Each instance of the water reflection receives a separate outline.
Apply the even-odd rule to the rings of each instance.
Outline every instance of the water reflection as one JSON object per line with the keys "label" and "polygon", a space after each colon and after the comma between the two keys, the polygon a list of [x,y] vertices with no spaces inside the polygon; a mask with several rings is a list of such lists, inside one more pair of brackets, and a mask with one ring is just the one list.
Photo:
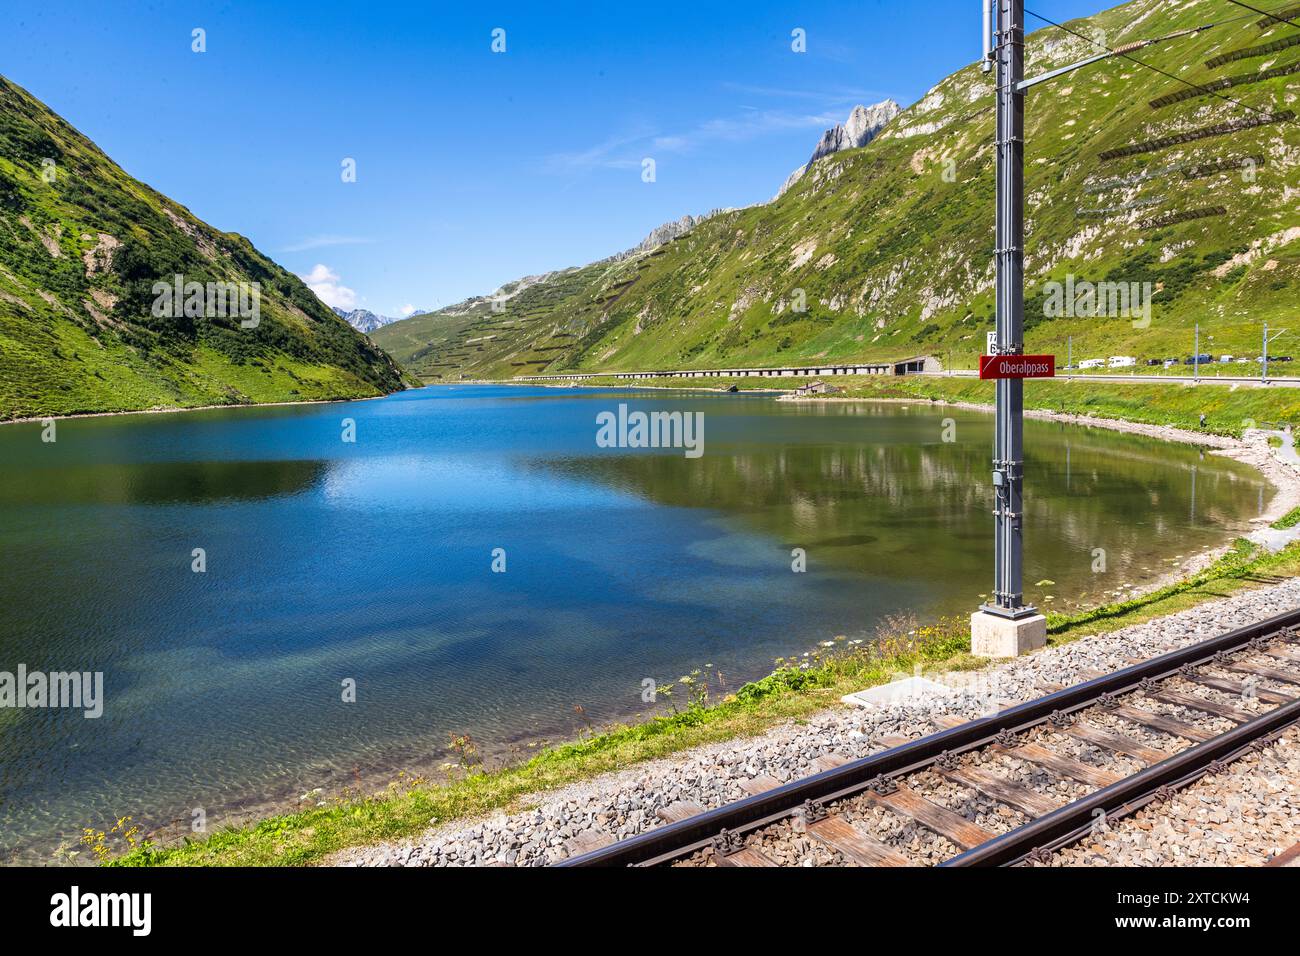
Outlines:
{"label": "water reflection", "polygon": [[[801,441],[774,449],[736,448],[735,430],[719,427],[725,454],[711,453],[690,462],[666,453],[537,460],[535,466],[576,479],[597,480],[662,505],[720,510],[740,525],[789,547],[805,547],[811,559],[876,577],[962,582],[982,590],[992,533],[987,451],[993,428],[984,416],[967,415],[959,422],[959,442],[940,441],[942,414],[915,410],[908,416],[882,405],[872,417],[889,416],[883,435],[873,428],[869,443],[840,444],[844,436],[804,432]],[[1111,585],[1156,578],[1160,559],[1220,540],[1225,529],[1242,530],[1249,507],[1264,499],[1265,483],[1222,458],[1203,475],[1198,450],[1160,445],[1140,436],[1078,429],[1052,423],[1028,422],[1026,443],[1034,449],[1026,467],[1026,575],[1030,599],[1095,591],[1100,583],[1092,569],[1092,550],[1103,547],[1110,556]],[[959,592],[955,603],[936,595],[939,605],[965,606],[972,594]],[[1054,581],[1047,591],[1031,585],[1042,578]]]}
{"label": "water reflection", "polygon": [[296,495],[311,490],[323,481],[330,464],[324,461],[166,461],[141,464],[90,463],[77,467],[55,466],[21,469],[0,466],[0,506],[29,505],[146,505],[248,501]]}

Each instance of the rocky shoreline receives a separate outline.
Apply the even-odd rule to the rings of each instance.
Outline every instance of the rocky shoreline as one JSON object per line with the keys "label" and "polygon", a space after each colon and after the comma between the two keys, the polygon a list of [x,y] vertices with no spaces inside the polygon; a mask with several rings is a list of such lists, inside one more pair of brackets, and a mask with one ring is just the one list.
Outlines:
{"label": "rocky shoreline", "polygon": [[0,426],[94,418],[145,415],[177,414],[202,411],[264,408],[349,403],[378,400],[398,392],[387,395],[375,395],[350,398],[298,400],[288,401],[215,404],[193,406],[165,406],[142,409],[77,413],[19,417],[0,420]]}

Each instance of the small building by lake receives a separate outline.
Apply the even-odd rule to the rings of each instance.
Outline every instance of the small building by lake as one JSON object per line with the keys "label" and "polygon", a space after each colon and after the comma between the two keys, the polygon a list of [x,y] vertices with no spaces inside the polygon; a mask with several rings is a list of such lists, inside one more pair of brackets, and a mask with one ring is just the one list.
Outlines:
{"label": "small building by lake", "polygon": [[796,387],[793,393],[794,397],[798,398],[837,394],[842,390],[837,387],[833,386],[821,381],[816,381]]}

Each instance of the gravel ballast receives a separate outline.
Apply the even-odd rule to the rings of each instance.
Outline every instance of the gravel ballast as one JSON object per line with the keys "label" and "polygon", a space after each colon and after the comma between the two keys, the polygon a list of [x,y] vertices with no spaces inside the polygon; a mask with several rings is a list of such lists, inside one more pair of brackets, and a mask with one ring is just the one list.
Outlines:
{"label": "gravel ballast", "polygon": [[1223,774],[1206,776],[1167,801],[1148,805],[1133,816],[1110,822],[1081,843],[1059,851],[1045,866],[1261,866],[1300,841],[1300,728],[1292,727],[1272,746],[1234,761]]}

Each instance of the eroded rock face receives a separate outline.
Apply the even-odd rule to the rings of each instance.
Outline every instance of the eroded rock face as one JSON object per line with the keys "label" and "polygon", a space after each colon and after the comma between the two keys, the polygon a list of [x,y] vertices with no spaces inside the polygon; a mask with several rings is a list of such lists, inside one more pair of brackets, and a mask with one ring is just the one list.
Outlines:
{"label": "eroded rock face", "polygon": [[686,215],[676,220],[665,223],[652,230],[641,243],[611,258],[612,262],[638,254],[650,251],[687,233],[701,223],[720,214],[733,211],[729,208],[717,208],[699,216]]}
{"label": "eroded rock face", "polygon": [[846,122],[826,131],[819,142],[809,162],[814,162],[818,159],[835,152],[867,145],[902,109],[892,100],[886,100],[870,107],[855,106]]}
{"label": "eroded rock face", "polygon": [[698,222],[705,218],[686,215],[677,220],[666,223],[654,229],[637,248],[640,251],[646,251],[657,247],[689,231]]}
{"label": "eroded rock face", "polygon": [[790,175],[777,194],[778,198],[801,178],[804,172],[821,158],[843,150],[863,147],[878,135],[891,120],[901,112],[901,107],[891,98],[868,107],[856,105],[844,124],[839,124],[823,133],[809,161]]}
{"label": "eroded rock face", "polygon": [[117,249],[121,246],[121,241],[108,233],[98,232],[96,245],[83,253],[82,257],[87,278],[91,277],[97,273],[110,272]]}

